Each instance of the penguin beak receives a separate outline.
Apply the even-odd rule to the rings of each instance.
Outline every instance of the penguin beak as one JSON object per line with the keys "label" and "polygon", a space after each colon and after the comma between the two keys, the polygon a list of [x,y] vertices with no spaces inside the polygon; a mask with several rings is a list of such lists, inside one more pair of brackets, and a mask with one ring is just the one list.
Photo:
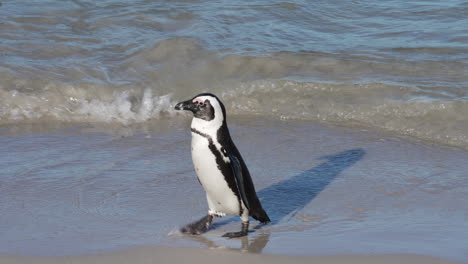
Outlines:
{"label": "penguin beak", "polygon": [[177,104],[176,103],[175,110],[186,110],[194,112],[197,110],[198,106],[195,102],[194,104],[191,99],[190,100],[184,101]]}

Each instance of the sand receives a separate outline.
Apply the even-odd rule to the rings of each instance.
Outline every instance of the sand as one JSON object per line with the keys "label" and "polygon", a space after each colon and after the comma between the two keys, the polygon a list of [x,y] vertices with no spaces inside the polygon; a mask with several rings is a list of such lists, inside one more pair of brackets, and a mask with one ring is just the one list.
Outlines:
{"label": "sand", "polygon": [[[468,154],[466,150],[411,140],[377,132],[307,122],[230,118],[231,133],[251,172],[260,198],[272,220],[271,224],[263,226],[252,220],[252,232],[246,239],[227,239],[220,237],[226,232],[237,231],[240,227],[239,217],[216,219],[213,229],[199,237],[184,236],[177,231],[180,227],[203,216],[207,209],[204,193],[196,179],[190,157],[190,138],[188,119],[181,117],[168,120],[168,124],[155,123],[155,127],[98,127],[94,125],[43,127],[0,127],[0,165],[3,169],[0,173],[0,255],[17,257],[2,257],[0,263],[61,263],[65,260],[75,263],[124,263],[162,260],[176,262],[180,258],[197,259],[204,262],[224,256],[227,261],[241,257],[260,263],[283,260],[309,262],[316,259],[333,263],[350,263],[364,259],[370,263],[440,263],[437,258],[464,262],[468,260],[467,244],[468,226],[466,219],[468,192]],[[237,254],[231,251],[258,253],[263,255]]]}
{"label": "sand", "polygon": [[293,264],[298,263],[337,264],[393,264],[397,263],[418,264],[453,264],[458,262],[445,260],[433,257],[412,255],[350,255],[328,256],[297,256],[275,255],[255,254],[229,251],[224,249],[172,248],[168,247],[143,247],[99,255],[54,257],[32,257],[0,256],[0,263],[11,264],[123,264],[134,263],[145,264],[156,263],[160,264],[167,263],[191,263],[195,264],[210,263],[239,264],[238,263],[274,264],[287,263]]}

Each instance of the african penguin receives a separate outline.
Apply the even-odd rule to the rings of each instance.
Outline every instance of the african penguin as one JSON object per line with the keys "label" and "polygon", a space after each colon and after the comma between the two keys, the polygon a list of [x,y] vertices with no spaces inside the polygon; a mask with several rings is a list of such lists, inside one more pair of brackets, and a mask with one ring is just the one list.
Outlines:
{"label": "african penguin", "polygon": [[209,208],[207,216],[182,228],[180,232],[191,234],[200,234],[208,230],[212,222],[214,216],[220,217],[226,215],[239,215],[242,221],[242,228],[240,232],[229,232],[222,236],[231,238],[244,236],[248,234],[249,216],[263,223],[271,222],[268,216],[264,210],[256,194],[252,180],[246,165],[231,138],[227,125],[225,108],[221,101],[215,95],[208,93],[202,93],[189,100],[178,103],[175,107],[176,110],[187,110],[193,113],[191,127],[192,141],[191,145],[193,162],[198,179],[205,191]]}

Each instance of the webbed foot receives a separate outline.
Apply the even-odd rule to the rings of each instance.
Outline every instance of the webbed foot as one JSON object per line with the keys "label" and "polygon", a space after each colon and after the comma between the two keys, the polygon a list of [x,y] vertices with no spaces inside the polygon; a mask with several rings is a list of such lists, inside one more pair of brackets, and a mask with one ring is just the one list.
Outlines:
{"label": "webbed foot", "polygon": [[185,226],[180,229],[181,232],[186,234],[199,235],[207,231],[209,228],[212,222],[213,216],[211,215],[207,215],[199,220],[189,224]]}
{"label": "webbed foot", "polygon": [[226,233],[221,237],[233,238],[242,237],[247,235],[249,233],[247,232],[240,231],[238,232],[230,232]]}
{"label": "webbed foot", "polygon": [[248,222],[244,223],[243,221],[241,231],[237,232],[230,232],[226,233],[221,237],[233,238],[242,237],[248,235],[249,230],[248,232],[249,223]]}

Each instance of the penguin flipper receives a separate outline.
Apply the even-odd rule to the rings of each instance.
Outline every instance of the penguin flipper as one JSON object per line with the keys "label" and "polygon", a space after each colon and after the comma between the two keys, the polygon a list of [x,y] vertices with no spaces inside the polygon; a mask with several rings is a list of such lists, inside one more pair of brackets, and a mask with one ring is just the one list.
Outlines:
{"label": "penguin flipper", "polygon": [[242,200],[247,209],[250,210],[250,207],[248,199],[246,194],[241,164],[237,158],[233,155],[229,155],[229,158],[232,165],[233,173],[234,174],[239,193]]}

